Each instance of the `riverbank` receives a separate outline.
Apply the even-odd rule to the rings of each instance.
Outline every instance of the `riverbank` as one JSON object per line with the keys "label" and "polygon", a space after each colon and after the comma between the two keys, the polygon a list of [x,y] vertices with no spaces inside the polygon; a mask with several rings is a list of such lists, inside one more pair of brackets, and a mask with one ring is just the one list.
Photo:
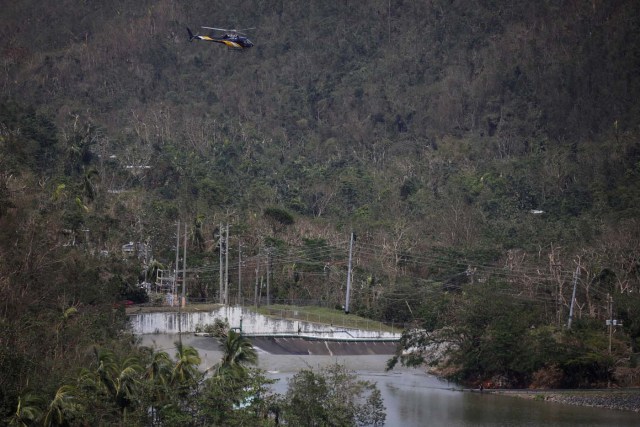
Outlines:
{"label": "riverbank", "polygon": [[629,411],[640,412],[640,388],[633,388],[635,389],[584,390],[485,390],[484,393],[492,393],[521,398],[559,403],[563,404]]}

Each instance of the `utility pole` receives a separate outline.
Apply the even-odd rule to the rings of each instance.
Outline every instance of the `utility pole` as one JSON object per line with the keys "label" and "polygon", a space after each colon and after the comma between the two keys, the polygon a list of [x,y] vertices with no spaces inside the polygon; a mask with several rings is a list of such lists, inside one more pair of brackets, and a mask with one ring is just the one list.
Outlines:
{"label": "utility pole", "polygon": [[609,312],[609,335],[608,350],[608,354],[611,355],[612,347],[612,337],[614,320],[613,319],[613,300],[612,296],[608,293],[607,295]]}
{"label": "utility pole", "polygon": [[257,309],[259,305],[258,299],[258,295],[259,275],[260,257],[259,253],[256,259],[256,265],[255,274],[256,272],[255,278],[254,299],[254,304],[256,308]]}
{"label": "utility pole", "polygon": [[177,221],[176,248],[176,259],[174,279],[171,300],[171,306],[174,306],[174,301],[177,297],[177,286],[179,267],[178,268],[179,260],[179,253],[180,231],[180,220]]}
{"label": "utility pole", "polygon": [[241,241],[242,240],[238,239],[238,303],[241,307],[242,305],[242,294],[241,283],[242,261],[242,254],[241,250],[242,246]]}
{"label": "utility pole", "polygon": [[271,306],[270,305],[270,273],[271,253],[271,248],[267,248],[267,275],[266,282],[267,302],[267,307]]}
{"label": "utility pole", "polygon": [[225,305],[229,305],[229,278],[228,274],[229,256],[229,225],[227,222],[226,228],[225,251]]}
{"label": "utility pole", "polygon": [[[178,335],[180,348],[182,348],[181,325],[181,313],[182,301],[178,301]],[[179,245],[180,237],[179,220],[178,222],[177,240],[176,255],[176,269],[175,273],[176,281],[177,282],[178,273],[179,269],[178,267],[179,257]],[[174,298],[177,298],[177,288],[176,290]],[[184,279],[183,284],[182,290],[184,290]],[[185,234],[186,232],[186,223],[185,225]],[[186,240],[185,243],[186,245]]]}
{"label": "utility pole", "polygon": [[345,304],[345,314],[349,314],[350,293],[351,285],[352,263],[352,253],[354,238],[354,233],[351,231],[349,251],[348,266],[347,284]]}
{"label": "utility pole", "polygon": [[568,329],[571,329],[572,322],[574,310],[574,307],[576,291],[577,283],[580,271],[580,263],[578,263],[578,265],[574,274],[573,281],[573,285],[572,298],[571,300],[569,316],[567,326]]}
{"label": "utility pole", "polygon": [[182,291],[181,304],[183,308],[186,304],[186,296],[187,274],[187,226],[186,223],[184,229],[183,260],[183,276]]}
{"label": "utility pole", "polygon": [[224,224],[220,223],[219,232],[219,298],[220,304],[224,304],[223,283],[223,244],[224,236],[223,225]]}

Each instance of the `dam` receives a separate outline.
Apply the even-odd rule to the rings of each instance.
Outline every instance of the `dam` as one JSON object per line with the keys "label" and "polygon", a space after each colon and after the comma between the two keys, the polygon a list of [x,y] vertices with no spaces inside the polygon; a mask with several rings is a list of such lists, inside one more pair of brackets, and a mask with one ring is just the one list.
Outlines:
{"label": "dam", "polygon": [[244,307],[220,307],[211,310],[192,312],[161,311],[157,312],[129,313],[128,318],[133,333],[138,336],[173,334],[186,333],[193,334],[216,321],[224,320],[234,329],[240,331],[243,335],[251,340],[253,345],[270,354],[321,355],[357,355],[394,354],[400,336],[400,332],[366,330],[296,319],[278,318],[263,315]]}

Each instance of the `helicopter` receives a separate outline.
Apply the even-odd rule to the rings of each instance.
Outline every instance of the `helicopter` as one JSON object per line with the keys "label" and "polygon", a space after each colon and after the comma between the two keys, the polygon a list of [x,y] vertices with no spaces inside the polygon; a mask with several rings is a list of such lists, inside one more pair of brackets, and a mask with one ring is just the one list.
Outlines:
{"label": "helicopter", "polygon": [[201,28],[212,30],[225,32],[220,36],[192,34],[194,33],[187,27],[190,41],[196,40],[200,40],[214,42],[224,44],[229,48],[235,50],[241,50],[253,47],[254,45],[249,39],[241,34],[246,34],[242,32],[254,28],[249,28],[241,30],[231,29],[233,30],[202,26]]}

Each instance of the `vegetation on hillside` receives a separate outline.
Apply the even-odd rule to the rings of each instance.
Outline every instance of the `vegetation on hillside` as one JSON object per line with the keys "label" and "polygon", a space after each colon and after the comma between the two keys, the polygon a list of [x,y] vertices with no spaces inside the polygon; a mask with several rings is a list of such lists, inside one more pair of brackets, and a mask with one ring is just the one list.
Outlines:
{"label": "vegetation on hillside", "polygon": [[[124,311],[113,304],[124,299],[145,300],[137,284],[157,280],[157,270],[175,268],[175,223],[188,224],[189,299],[219,300],[220,225],[230,224],[230,296],[233,302],[296,302],[336,308],[344,305],[349,234],[356,232],[350,312],[377,320],[410,324],[404,345],[424,347],[445,342],[450,346],[438,360],[442,373],[463,382],[514,385],[590,386],[609,383],[634,384],[640,348],[640,221],[640,3],[631,0],[538,2],[452,1],[273,1],[178,3],[168,0],[121,0],[107,4],[65,1],[48,4],[27,0],[4,5],[0,18],[0,297],[0,415],[3,419],[33,400],[27,392],[37,384],[42,396],[56,396],[61,405],[78,375],[77,368],[95,369],[95,348],[118,348],[112,362],[120,369],[139,351],[124,330]],[[215,44],[188,42],[186,29],[203,25],[247,28],[256,46],[240,55]],[[123,257],[122,246],[131,241],[153,248],[145,269],[137,256]],[[120,416],[128,410],[126,396],[112,395]],[[606,319],[622,322],[609,331]],[[572,328],[566,327],[573,306]],[[423,362],[419,354],[407,363]]]}

